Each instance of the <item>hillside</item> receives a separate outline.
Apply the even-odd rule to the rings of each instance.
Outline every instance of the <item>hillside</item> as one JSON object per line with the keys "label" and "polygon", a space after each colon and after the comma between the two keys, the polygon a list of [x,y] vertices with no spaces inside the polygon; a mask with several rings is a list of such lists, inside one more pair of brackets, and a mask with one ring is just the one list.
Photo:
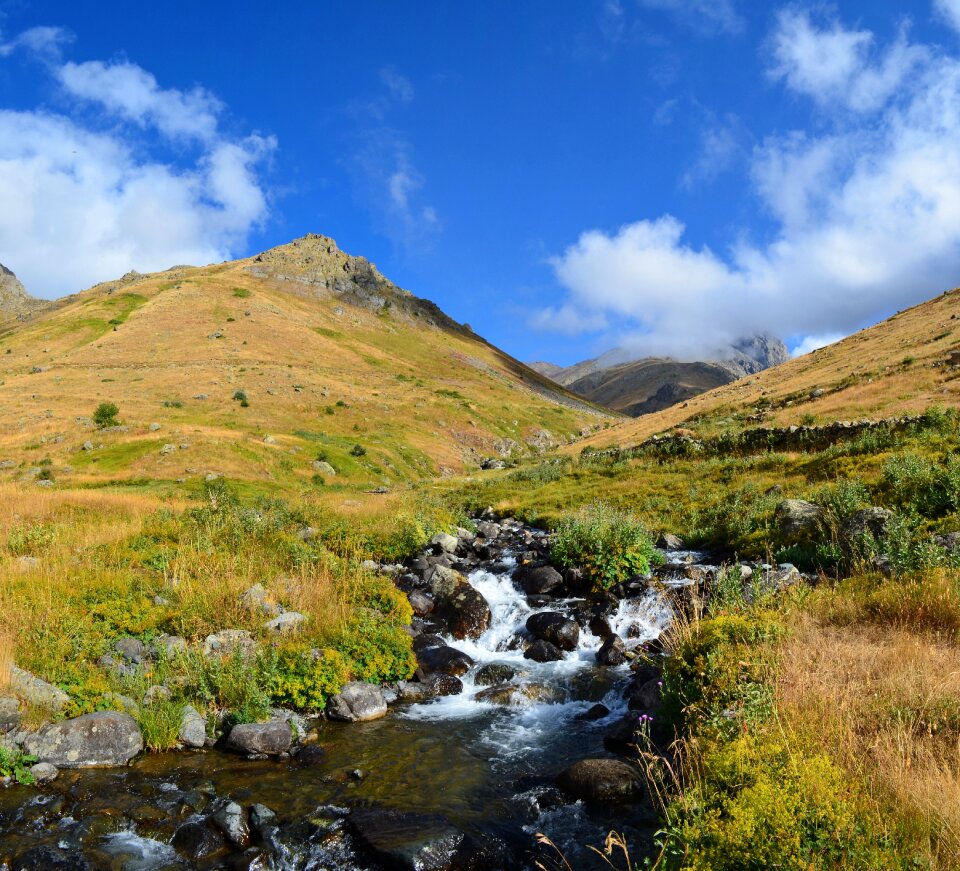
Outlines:
{"label": "hillside", "polygon": [[773,336],[761,334],[740,340],[732,345],[717,359],[688,362],[668,358],[648,357],[634,359],[623,349],[614,349],[594,358],[565,367],[542,362],[530,363],[532,368],[583,397],[632,417],[650,414],[737,379],[783,363],[789,358],[784,343]]}
{"label": "hillside", "polygon": [[[12,478],[36,475],[43,467],[59,484],[80,485],[107,480],[170,482],[221,475],[265,486],[312,486],[318,473],[328,485],[375,488],[461,471],[491,457],[504,458],[561,445],[607,420],[609,414],[568,393],[448,318],[435,305],[395,286],[364,259],[345,254],[327,237],[310,235],[252,258],[201,268],[179,267],[151,275],[131,274],[53,303],[26,320],[9,321],[0,336],[3,381],[0,386],[0,457]],[[116,403],[121,426],[98,429],[89,419],[100,402]]]}
{"label": "hillside", "polygon": [[12,317],[23,317],[43,307],[45,303],[30,296],[12,271],[0,263],[0,322]]}

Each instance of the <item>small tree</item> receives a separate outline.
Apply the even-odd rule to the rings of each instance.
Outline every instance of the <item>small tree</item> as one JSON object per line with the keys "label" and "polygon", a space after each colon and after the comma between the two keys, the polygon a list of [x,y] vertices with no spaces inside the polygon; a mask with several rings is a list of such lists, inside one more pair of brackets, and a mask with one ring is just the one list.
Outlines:
{"label": "small tree", "polygon": [[118,424],[117,416],[119,412],[119,408],[116,404],[108,402],[102,402],[96,409],[93,414],[93,421],[98,427],[103,428],[110,426],[114,426]]}

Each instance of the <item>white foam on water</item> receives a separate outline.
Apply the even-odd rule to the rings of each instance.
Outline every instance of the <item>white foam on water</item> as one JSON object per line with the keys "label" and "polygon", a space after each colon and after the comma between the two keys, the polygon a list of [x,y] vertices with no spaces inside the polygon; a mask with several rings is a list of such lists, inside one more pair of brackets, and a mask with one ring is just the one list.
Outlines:
{"label": "white foam on water", "polygon": [[122,861],[123,871],[154,871],[154,869],[183,865],[176,851],[168,844],[138,835],[132,831],[125,830],[104,836],[100,844],[101,850]]}

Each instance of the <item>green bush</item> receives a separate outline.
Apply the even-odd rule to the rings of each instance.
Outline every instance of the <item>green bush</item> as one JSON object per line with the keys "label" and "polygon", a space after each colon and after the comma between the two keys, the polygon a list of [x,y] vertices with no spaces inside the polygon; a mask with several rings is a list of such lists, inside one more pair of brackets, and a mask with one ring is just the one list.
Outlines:
{"label": "green bush", "polygon": [[103,428],[118,425],[117,416],[119,412],[119,408],[116,404],[109,402],[103,402],[98,405],[93,414],[92,420],[98,427]]}
{"label": "green bush", "polygon": [[0,745],[0,777],[13,777],[16,782],[22,785],[30,785],[34,783],[34,777],[29,768],[37,761],[36,757],[27,755],[19,749],[15,749]]}
{"label": "green bush", "polygon": [[232,397],[234,401],[243,402],[248,400],[247,394],[242,390],[236,390]]}
{"label": "green bush", "polygon": [[412,639],[400,625],[388,621],[376,610],[357,609],[343,629],[332,639],[334,647],[346,657],[354,679],[374,683],[382,683],[410,679],[418,665],[412,648]]}
{"label": "green bush", "polygon": [[20,524],[11,528],[8,538],[7,547],[11,554],[16,556],[27,555],[35,555],[54,543],[57,536],[56,525],[36,523],[27,525]]}
{"label": "green bush", "polygon": [[135,717],[142,733],[145,747],[152,752],[163,752],[177,747],[184,705],[180,702],[169,699],[157,698],[149,704],[141,705]]}
{"label": "green bush", "polygon": [[939,462],[913,454],[898,454],[888,459],[884,466],[878,489],[888,505],[907,510],[913,510],[926,518],[937,518],[960,509],[960,459],[950,454]]}
{"label": "green bush", "polygon": [[270,689],[272,698],[275,704],[303,711],[315,712],[324,710],[329,697],[337,693],[350,678],[348,662],[340,652],[332,649],[317,650],[304,643],[285,644],[275,650]]}
{"label": "green bush", "polygon": [[196,699],[204,706],[226,714],[226,721],[232,724],[263,721],[269,716],[271,707],[270,687],[273,681],[272,662],[268,654],[253,656],[237,651],[221,658],[208,658],[196,651],[181,658],[181,666],[186,672],[181,690],[185,697]]}
{"label": "green bush", "polygon": [[660,556],[646,528],[640,520],[631,514],[614,508],[604,503],[593,503],[582,508],[575,514],[564,517],[559,523],[551,552],[551,560],[561,568],[576,567],[582,568],[598,591],[609,589],[639,573],[645,573]]}
{"label": "green bush", "polygon": [[351,448],[350,453],[351,455],[358,458],[366,455],[367,451],[361,444],[356,444]]}

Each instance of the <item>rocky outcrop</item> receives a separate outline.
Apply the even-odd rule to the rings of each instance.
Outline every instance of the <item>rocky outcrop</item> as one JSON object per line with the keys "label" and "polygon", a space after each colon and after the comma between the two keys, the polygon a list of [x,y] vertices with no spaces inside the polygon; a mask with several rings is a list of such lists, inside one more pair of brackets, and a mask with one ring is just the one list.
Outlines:
{"label": "rocky outcrop", "polygon": [[143,740],[136,722],[129,714],[106,711],[93,713],[43,727],[40,731],[29,736],[24,743],[25,750],[39,761],[48,762],[60,768],[74,768],[123,765],[143,750]]}
{"label": "rocky outcrop", "polygon": [[0,263],[0,320],[10,317],[26,318],[29,314],[44,306],[44,302],[30,296],[12,271]]}

